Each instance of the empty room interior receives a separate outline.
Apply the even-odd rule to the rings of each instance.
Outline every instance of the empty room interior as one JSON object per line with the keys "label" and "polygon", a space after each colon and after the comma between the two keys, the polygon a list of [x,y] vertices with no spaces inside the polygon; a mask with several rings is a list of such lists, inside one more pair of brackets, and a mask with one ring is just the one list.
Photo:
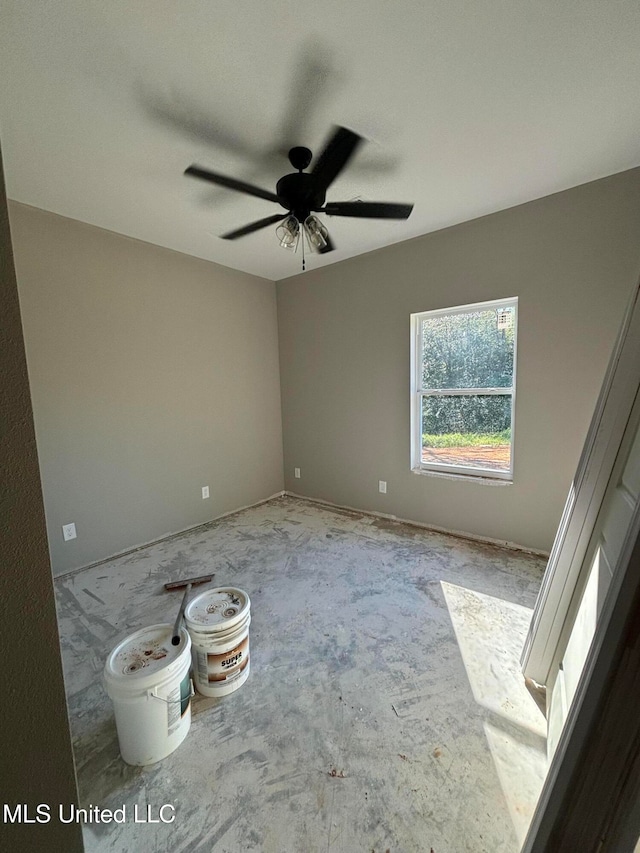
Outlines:
{"label": "empty room interior", "polygon": [[[532,677],[523,657],[552,550],[561,555],[561,524],[615,347],[640,276],[639,9],[635,3],[532,4],[411,2],[297,3],[55,3],[6,5],[2,37],[0,123],[7,214],[3,239],[3,289],[17,304],[6,316],[7,341],[23,341],[28,384],[10,438],[24,433],[27,450],[14,450],[14,466],[31,465],[35,480],[28,546],[42,551],[3,570],[8,592],[13,630],[31,644],[9,670],[33,691],[27,716],[12,710],[16,744],[46,743],[42,774],[26,763],[5,795],[10,823],[24,850],[408,853],[519,853],[523,848],[570,708],[577,630],[548,640],[554,678]],[[173,629],[185,590],[164,585],[212,575],[186,592],[190,602],[214,589],[242,591],[251,610],[243,663],[222,692],[200,690],[195,669],[182,710],[180,744],[147,761],[125,761],[126,707],[117,725],[104,667],[118,643],[155,625]],[[575,587],[571,625],[583,626],[586,593]],[[187,604],[184,640],[196,654]],[[47,805],[26,826],[33,803]]]}

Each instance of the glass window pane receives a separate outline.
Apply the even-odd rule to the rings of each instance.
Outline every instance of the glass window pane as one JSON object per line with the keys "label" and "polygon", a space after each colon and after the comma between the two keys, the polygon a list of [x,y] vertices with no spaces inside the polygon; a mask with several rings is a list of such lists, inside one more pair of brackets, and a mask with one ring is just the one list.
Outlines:
{"label": "glass window pane", "polygon": [[422,427],[421,459],[423,463],[464,466],[495,471],[509,471],[511,455],[511,394],[497,395],[474,395],[464,396],[422,397],[421,423]]}
{"label": "glass window pane", "polygon": [[430,317],[421,319],[422,360],[422,380],[424,389],[511,387],[513,383],[513,370],[515,311],[513,307],[496,308]]}

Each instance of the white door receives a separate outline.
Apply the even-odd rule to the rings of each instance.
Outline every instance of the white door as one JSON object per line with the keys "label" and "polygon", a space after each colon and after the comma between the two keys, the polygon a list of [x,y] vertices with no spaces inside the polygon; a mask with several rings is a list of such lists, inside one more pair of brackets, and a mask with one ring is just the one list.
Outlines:
{"label": "white door", "polygon": [[627,425],[584,560],[584,566],[587,578],[574,619],[564,627],[547,687],[547,695],[549,702],[548,727],[548,757],[552,757],[577,688],[606,597],[617,570],[621,550],[640,500],[640,398],[637,398]]}
{"label": "white door", "polygon": [[[550,689],[555,682],[558,664],[562,660],[568,639],[567,632],[575,622],[583,591],[587,587],[595,551],[589,549],[593,541],[593,533],[621,446],[640,384],[640,290],[636,287],[632,293],[610,361],[575,476],[570,489],[536,605],[522,656],[523,675]],[[587,623],[593,620],[593,609],[582,613],[580,618]]]}

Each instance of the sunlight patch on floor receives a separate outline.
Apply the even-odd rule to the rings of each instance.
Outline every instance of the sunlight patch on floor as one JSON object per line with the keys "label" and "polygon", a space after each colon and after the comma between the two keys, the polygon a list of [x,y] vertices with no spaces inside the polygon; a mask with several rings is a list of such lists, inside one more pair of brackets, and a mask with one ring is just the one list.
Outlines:
{"label": "sunlight patch on floor", "polygon": [[532,615],[532,609],[442,581],[441,584],[474,700],[486,711],[484,730],[513,824],[520,843],[524,841],[546,774],[546,720],[525,686],[519,659]]}

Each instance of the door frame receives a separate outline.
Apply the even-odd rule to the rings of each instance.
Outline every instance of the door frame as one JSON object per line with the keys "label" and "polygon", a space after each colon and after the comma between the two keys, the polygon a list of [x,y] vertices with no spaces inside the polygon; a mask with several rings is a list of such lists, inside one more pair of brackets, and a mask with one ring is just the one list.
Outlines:
{"label": "door frame", "polygon": [[[640,716],[634,707],[640,692],[640,503],[636,503],[613,574],[579,683],[546,778],[521,853],[574,853],[633,853],[640,834]],[[557,651],[573,621],[589,571],[585,558],[603,499],[620,466],[615,464],[620,450],[621,461],[640,415],[640,287],[636,287],[631,295],[606,374],[549,562],[522,657],[524,673],[546,685]]]}

